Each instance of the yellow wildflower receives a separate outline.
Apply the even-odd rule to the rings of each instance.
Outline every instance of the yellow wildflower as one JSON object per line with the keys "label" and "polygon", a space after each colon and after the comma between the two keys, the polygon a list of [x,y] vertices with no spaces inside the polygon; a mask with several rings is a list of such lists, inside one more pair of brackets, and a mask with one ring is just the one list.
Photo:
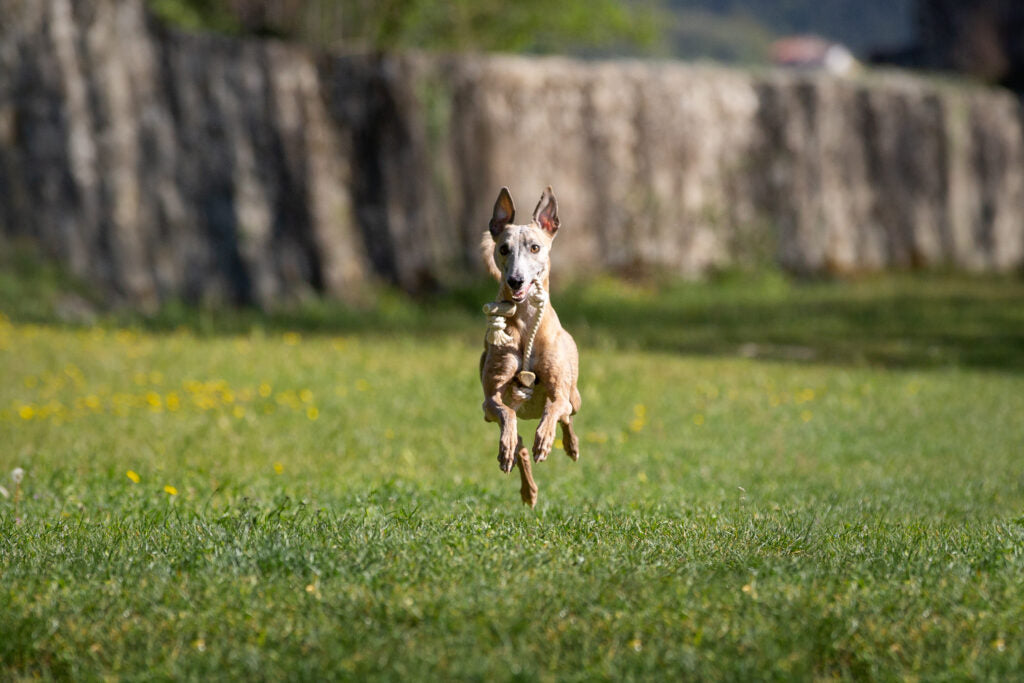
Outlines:
{"label": "yellow wildflower", "polygon": [[126,475],[132,482],[136,484],[140,482],[140,475],[131,469],[130,469],[126,471]]}
{"label": "yellow wildflower", "polygon": [[164,491],[170,495],[175,496],[179,493],[175,486],[169,485],[164,485]]}
{"label": "yellow wildflower", "polygon": [[801,403],[813,401],[815,397],[815,391],[810,388],[806,388],[796,394],[796,403]]}

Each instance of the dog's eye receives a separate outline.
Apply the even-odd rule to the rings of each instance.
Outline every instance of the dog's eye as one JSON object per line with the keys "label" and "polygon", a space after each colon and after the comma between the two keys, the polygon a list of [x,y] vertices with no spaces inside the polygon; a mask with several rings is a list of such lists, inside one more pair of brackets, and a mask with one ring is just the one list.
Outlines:
{"label": "dog's eye", "polygon": [[532,244],[530,248],[531,252],[535,254],[539,252],[540,250],[540,245],[536,244]]}
{"label": "dog's eye", "polygon": [[506,256],[509,254],[510,250],[509,246],[506,244],[502,244],[499,249],[499,253],[504,256]]}

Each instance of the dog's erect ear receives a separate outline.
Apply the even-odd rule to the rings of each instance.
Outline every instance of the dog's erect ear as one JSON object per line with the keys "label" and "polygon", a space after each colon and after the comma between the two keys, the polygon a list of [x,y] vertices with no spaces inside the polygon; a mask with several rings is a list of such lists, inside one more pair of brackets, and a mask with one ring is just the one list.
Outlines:
{"label": "dog's erect ear", "polygon": [[490,233],[495,239],[504,230],[506,226],[514,220],[515,214],[515,209],[513,201],[507,187],[502,187],[495,203],[493,210],[492,218],[489,224]]}
{"label": "dog's erect ear", "polygon": [[558,230],[560,223],[557,213],[557,202],[552,192],[552,188],[548,186],[543,193],[533,213],[533,220],[542,228],[553,236]]}

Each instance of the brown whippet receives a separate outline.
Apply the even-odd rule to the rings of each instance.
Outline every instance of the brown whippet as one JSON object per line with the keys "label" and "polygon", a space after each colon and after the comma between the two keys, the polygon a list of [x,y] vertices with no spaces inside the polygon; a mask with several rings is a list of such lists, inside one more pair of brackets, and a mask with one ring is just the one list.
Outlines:
{"label": "brown whippet", "polygon": [[544,191],[529,224],[514,225],[515,209],[509,190],[503,186],[495,203],[491,220],[482,242],[484,260],[490,272],[501,283],[495,303],[484,306],[492,321],[492,332],[488,334],[480,364],[485,421],[499,423],[501,431],[498,454],[500,469],[507,474],[518,463],[522,483],[521,494],[523,502],[533,507],[537,499],[537,488],[532,476],[529,455],[517,430],[517,419],[540,419],[533,444],[533,457],[538,462],[545,461],[554,444],[556,424],[561,424],[564,450],[575,462],[579,456],[579,442],[572,426],[572,417],[580,408],[581,400],[578,388],[578,351],[572,336],[561,327],[558,317],[548,302],[551,245],[560,225],[555,198],[550,187]]}

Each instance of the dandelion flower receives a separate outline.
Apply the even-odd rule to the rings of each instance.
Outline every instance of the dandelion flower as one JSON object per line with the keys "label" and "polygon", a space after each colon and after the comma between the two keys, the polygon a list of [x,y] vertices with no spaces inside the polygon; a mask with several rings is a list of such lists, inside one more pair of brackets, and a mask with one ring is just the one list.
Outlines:
{"label": "dandelion flower", "polygon": [[17,467],[12,470],[11,474],[11,478],[15,485],[19,485],[22,481],[26,472],[22,467]]}
{"label": "dandelion flower", "polygon": [[132,482],[136,484],[140,482],[140,475],[131,469],[130,469],[126,471],[126,475]]}
{"label": "dandelion flower", "polygon": [[274,462],[273,467],[274,471],[278,474],[282,474],[284,468],[283,464],[279,462]]}
{"label": "dandelion flower", "polygon": [[170,495],[175,496],[179,493],[175,486],[169,485],[164,485],[164,491]]}
{"label": "dandelion flower", "polygon": [[306,412],[307,416],[309,420],[313,421],[317,420],[319,416],[319,410],[315,407],[310,407]]}
{"label": "dandelion flower", "polygon": [[806,388],[796,394],[796,402],[801,403],[813,401],[816,395],[814,390],[810,388]]}

